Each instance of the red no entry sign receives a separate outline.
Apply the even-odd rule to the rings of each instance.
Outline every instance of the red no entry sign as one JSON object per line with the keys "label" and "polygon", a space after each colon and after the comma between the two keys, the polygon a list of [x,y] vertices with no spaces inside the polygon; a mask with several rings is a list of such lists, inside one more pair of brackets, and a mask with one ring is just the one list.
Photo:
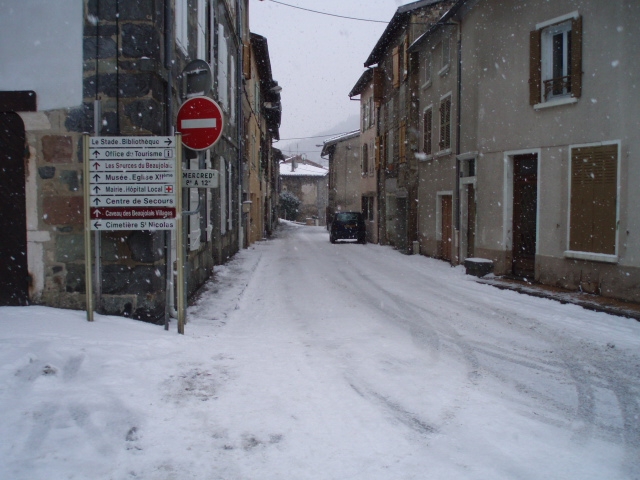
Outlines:
{"label": "red no entry sign", "polygon": [[203,96],[197,96],[189,99],[183,103],[178,112],[177,119],[177,129],[182,135],[183,144],[187,147],[193,150],[204,150],[209,148],[215,144],[220,137],[223,129],[223,120],[222,111],[218,104],[210,98]]}

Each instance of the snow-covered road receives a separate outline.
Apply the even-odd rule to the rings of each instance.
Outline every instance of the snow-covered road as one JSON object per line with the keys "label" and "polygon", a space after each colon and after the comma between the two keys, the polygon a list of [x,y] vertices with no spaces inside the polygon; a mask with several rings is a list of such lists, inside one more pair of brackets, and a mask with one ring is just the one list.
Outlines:
{"label": "snow-covered road", "polygon": [[217,270],[216,280],[209,283],[190,310],[185,336],[126,319],[98,316],[94,324],[85,323],[83,314],[37,307],[0,309],[0,479],[97,478],[122,479],[493,479],[640,479],[640,322],[478,284],[460,268],[420,256],[406,256],[381,245],[329,244],[327,230],[284,223],[276,239],[258,244]]}

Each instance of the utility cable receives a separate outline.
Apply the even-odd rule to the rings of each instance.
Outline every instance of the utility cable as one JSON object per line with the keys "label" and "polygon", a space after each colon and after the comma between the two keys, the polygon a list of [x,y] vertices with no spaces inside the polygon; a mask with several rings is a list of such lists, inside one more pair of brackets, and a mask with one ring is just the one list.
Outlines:
{"label": "utility cable", "polygon": [[271,2],[286,6],[288,7],[306,11],[319,14],[335,17],[352,20],[362,21],[366,22],[381,23],[387,24],[390,22],[385,21],[352,17],[335,14],[314,10],[293,5],[289,4],[276,0],[270,0]]}

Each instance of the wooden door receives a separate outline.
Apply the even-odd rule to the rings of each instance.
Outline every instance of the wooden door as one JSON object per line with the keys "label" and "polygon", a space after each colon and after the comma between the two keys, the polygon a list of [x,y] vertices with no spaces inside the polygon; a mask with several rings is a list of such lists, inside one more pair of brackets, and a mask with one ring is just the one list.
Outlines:
{"label": "wooden door", "polygon": [[451,195],[445,195],[441,197],[441,212],[442,222],[441,226],[442,230],[441,249],[441,258],[445,260],[451,261],[452,257],[452,251],[453,219],[452,206],[453,204]]}
{"label": "wooden door", "polygon": [[515,276],[529,278],[534,278],[535,270],[536,235],[537,211],[537,155],[532,154],[514,156],[513,221],[513,230],[512,271]]}
{"label": "wooden door", "polygon": [[25,134],[24,125],[19,115],[14,112],[0,113],[0,305],[9,305],[16,306],[28,304],[28,275],[27,252],[26,218],[25,173]]}

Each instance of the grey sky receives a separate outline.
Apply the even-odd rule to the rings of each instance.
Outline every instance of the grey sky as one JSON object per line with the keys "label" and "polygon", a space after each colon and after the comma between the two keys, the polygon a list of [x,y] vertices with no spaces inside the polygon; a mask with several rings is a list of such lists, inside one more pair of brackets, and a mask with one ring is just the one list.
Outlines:
{"label": "grey sky", "polygon": [[[329,129],[353,115],[358,115],[359,104],[349,100],[348,94],[364,70],[363,65],[387,24],[342,19],[299,10],[266,0],[250,0],[250,31],[267,37],[274,79],[282,86],[283,117],[280,133],[283,143],[287,143],[285,139],[310,136]],[[389,21],[399,6],[409,3],[414,0],[280,0],[285,3],[305,8],[347,16]]]}

